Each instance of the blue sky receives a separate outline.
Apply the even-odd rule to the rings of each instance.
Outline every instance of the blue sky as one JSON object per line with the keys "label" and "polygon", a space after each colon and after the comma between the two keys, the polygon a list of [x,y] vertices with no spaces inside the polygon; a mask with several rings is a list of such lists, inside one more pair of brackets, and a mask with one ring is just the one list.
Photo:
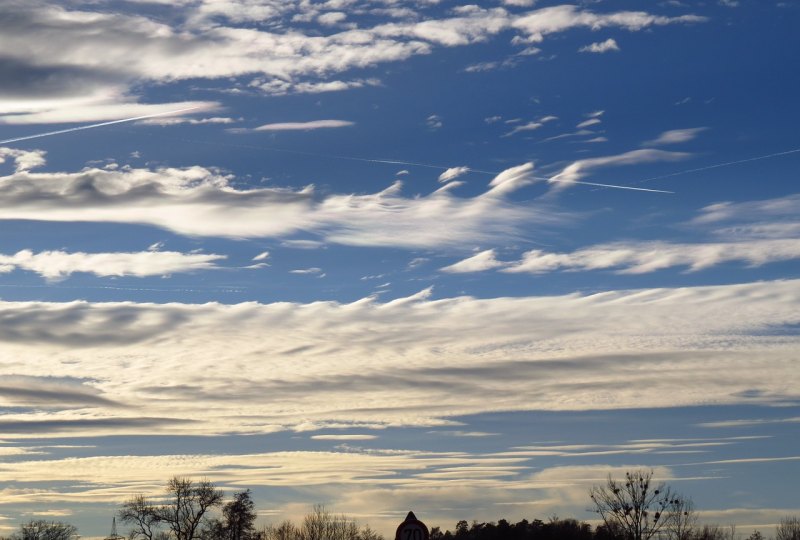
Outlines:
{"label": "blue sky", "polygon": [[208,477],[229,491],[252,488],[263,522],[299,517],[318,502],[389,534],[410,508],[427,524],[452,528],[458,519],[545,518],[554,514],[589,519],[587,488],[627,469],[648,468],[694,500],[703,521],[768,531],[782,516],[800,511],[789,481],[798,471],[800,280],[799,106],[797,4],[771,1],[664,2],[499,0],[472,4],[432,0],[242,0],[16,1],[5,1],[0,44],[0,480],[0,534],[37,515],[70,520],[88,537],[105,535],[116,506],[136,492],[157,496],[170,475]]}

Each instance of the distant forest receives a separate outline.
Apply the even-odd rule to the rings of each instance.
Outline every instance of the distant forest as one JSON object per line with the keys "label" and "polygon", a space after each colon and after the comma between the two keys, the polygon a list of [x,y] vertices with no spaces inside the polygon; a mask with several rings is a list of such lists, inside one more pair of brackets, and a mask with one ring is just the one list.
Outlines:
{"label": "distant forest", "polygon": [[[452,531],[435,526],[430,529],[430,540],[767,540],[760,531],[739,533],[734,526],[699,525],[692,501],[663,484],[654,484],[652,471],[630,471],[620,480],[609,477],[605,484],[592,487],[588,493],[591,506],[601,524],[595,527],[576,519],[552,517],[545,521],[537,519],[511,523],[504,519],[495,522],[459,521]],[[334,514],[318,505],[298,523],[287,521],[257,528],[255,506],[249,490],[237,492],[226,502],[222,491],[207,480],[196,482],[188,478],[174,477],[168,482],[165,496],[156,501],[139,494],[124,502],[116,517],[127,530],[125,536],[112,534],[107,540],[384,540],[382,535],[346,516]],[[18,530],[5,540],[78,540],[78,529],[73,525],[58,521],[32,520],[19,526]],[[800,540],[800,518],[787,516],[776,526],[774,540]]]}

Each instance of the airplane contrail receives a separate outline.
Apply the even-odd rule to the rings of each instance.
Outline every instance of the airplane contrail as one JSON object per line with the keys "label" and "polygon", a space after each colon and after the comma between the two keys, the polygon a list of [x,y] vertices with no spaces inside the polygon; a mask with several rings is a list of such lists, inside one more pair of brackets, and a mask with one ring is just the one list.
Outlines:
{"label": "airplane contrail", "polygon": [[635,183],[642,183],[654,180],[663,179],[691,173],[696,172],[719,168],[755,161],[767,159],[796,153],[800,153],[800,148],[764,155],[727,162],[720,163],[676,172],[640,180]]}
{"label": "airplane contrail", "polygon": [[[374,163],[419,167],[445,171],[452,167],[433,164],[391,159],[382,159],[322,153],[263,146],[187,139],[182,139],[187,142],[226,146],[238,148],[246,148],[325,158]],[[572,180],[560,180],[547,177],[532,176],[533,179],[554,182],[587,185],[597,187],[667,194],[676,194],[672,191],[644,188],[630,186],[609,184]],[[502,172],[485,170],[468,167],[469,171],[481,174],[496,176]]]}
{"label": "airplane contrail", "polygon": [[31,135],[4,140],[0,141],[0,144],[5,144],[60,134],[100,127],[116,124],[129,122],[151,118],[170,115],[200,108],[202,106],[194,106],[175,110],[123,119],[110,121],[77,127],[54,131]]}
{"label": "airplane contrail", "polygon": [[549,182],[561,182],[565,183],[586,185],[600,187],[648,192],[670,194],[675,194],[674,191],[663,190],[642,188],[632,187],[634,186],[618,185],[608,184],[583,181],[561,180],[539,177],[532,177],[536,179],[546,180]]}
{"label": "airplane contrail", "polygon": [[[538,176],[530,176],[534,179],[552,182],[578,184],[617,189],[651,192],[658,193],[673,194],[676,192],[664,190],[641,188],[629,186],[609,184],[570,180],[563,180]],[[428,168],[439,170],[446,170],[450,168],[445,166],[406,161],[351,157],[347,156],[335,156],[329,155],[326,157],[332,157],[342,159],[346,159],[377,163],[404,165]],[[494,175],[500,174],[501,171],[490,171],[466,167],[469,171],[481,174]]]}

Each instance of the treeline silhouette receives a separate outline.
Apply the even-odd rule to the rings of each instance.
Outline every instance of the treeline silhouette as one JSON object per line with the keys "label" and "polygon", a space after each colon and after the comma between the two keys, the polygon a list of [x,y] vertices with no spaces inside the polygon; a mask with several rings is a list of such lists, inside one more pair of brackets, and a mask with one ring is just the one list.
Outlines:
{"label": "treeline silhouette", "polygon": [[[454,530],[442,532],[439,527],[432,527],[430,540],[628,540],[632,538],[620,532],[612,532],[607,525],[600,525],[594,528],[588,523],[571,518],[550,517],[547,521],[536,519],[530,521],[523,519],[515,524],[503,519],[496,522],[480,522],[474,521],[470,524],[463,520],[457,523]],[[750,533],[737,533],[735,526],[704,525],[697,527],[682,539],[687,540],[770,540],[757,531]],[[800,523],[797,518],[785,518],[779,526],[774,540],[800,540]],[[655,535],[658,540],[672,540],[674,536],[665,532]],[[792,532],[792,522],[794,522],[794,532]]]}
{"label": "treeline silhouette", "polygon": [[[458,521],[453,531],[434,526],[430,531],[430,540],[743,540],[766,540],[761,532],[737,533],[735,528],[697,524],[697,514],[690,499],[673,491],[667,485],[653,483],[653,471],[628,471],[623,479],[610,478],[603,484],[592,487],[588,494],[600,524],[595,527],[586,522],[570,518],[526,519],[513,523],[503,519],[496,522]],[[128,528],[127,540],[385,540],[382,535],[346,516],[331,513],[322,506],[316,506],[298,523],[287,520],[280,523],[257,527],[255,506],[249,489],[235,493],[230,500],[225,501],[223,492],[207,480],[196,481],[176,476],[168,481],[165,496],[153,501],[141,493],[124,502],[116,516]],[[77,528],[70,524],[58,521],[32,520],[19,526],[18,530],[5,540],[78,540]],[[800,540],[800,518],[786,516],[775,530],[774,540]],[[115,536],[115,531],[105,540],[125,540],[124,536]]]}

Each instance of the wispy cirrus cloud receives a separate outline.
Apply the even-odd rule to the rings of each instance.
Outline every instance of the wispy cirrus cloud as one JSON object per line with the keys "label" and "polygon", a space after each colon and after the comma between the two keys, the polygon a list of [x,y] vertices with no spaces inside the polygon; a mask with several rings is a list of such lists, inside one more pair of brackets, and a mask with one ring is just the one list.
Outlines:
{"label": "wispy cirrus cloud", "polygon": [[578,129],[582,129],[590,127],[594,125],[598,125],[602,122],[599,117],[594,117],[581,122],[576,126]]}
{"label": "wispy cirrus cloud", "polygon": [[697,127],[695,128],[691,128],[670,130],[663,132],[655,139],[643,142],[643,146],[658,146],[688,142],[694,139],[702,132],[708,129],[707,127]]}
{"label": "wispy cirrus cloud", "polygon": [[789,424],[800,423],[800,417],[788,417],[786,418],[761,418],[741,419],[727,420],[711,422],[706,422],[697,424],[702,427],[715,428],[731,428],[757,426],[773,424]]}
{"label": "wispy cirrus cloud", "polygon": [[512,130],[502,136],[505,137],[509,137],[521,132],[534,131],[539,129],[544,126],[549,122],[557,120],[557,117],[550,115],[541,118],[537,120],[528,122],[515,126]]}
{"label": "wispy cirrus cloud", "polygon": [[779,198],[738,202],[721,202],[706,206],[689,222],[690,226],[708,230],[716,238],[726,241],[753,242],[776,240],[790,240],[798,238],[800,234],[800,194],[790,194]]}
{"label": "wispy cirrus cloud", "polygon": [[704,207],[698,216],[691,223],[704,225],[713,224],[723,224],[733,222],[757,223],[765,221],[775,222],[776,220],[787,221],[795,221],[800,212],[800,194],[795,193],[781,197],[770,199],[739,202],[725,202],[715,203]]}

